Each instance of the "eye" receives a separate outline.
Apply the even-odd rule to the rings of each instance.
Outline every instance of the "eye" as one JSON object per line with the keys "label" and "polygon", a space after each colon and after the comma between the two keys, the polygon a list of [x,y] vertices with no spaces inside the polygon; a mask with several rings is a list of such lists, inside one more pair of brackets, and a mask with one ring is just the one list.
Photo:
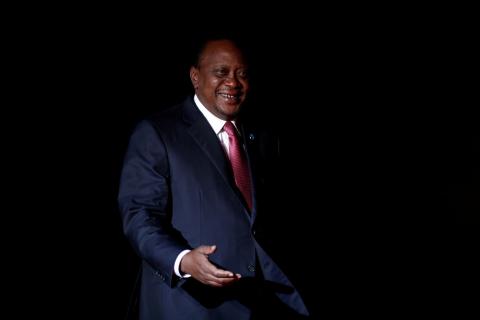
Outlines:
{"label": "eye", "polygon": [[237,72],[237,76],[241,78],[247,78],[248,76],[248,74],[246,70],[240,70]]}
{"label": "eye", "polygon": [[214,74],[219,77],[223,77],[227,76],[229,72],[228,71],[228,70],[224,68],[214,69]]}

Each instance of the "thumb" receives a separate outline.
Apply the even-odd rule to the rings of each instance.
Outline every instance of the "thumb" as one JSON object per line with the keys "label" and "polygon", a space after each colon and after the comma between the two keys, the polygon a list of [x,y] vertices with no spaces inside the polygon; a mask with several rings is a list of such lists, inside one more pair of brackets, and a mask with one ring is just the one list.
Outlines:
{"label": "thumb", "polygon": [[216,251],[216,245],[208,246],[203,245],[198,248],[198,250],[200,253],[208,255],[211,254]]}

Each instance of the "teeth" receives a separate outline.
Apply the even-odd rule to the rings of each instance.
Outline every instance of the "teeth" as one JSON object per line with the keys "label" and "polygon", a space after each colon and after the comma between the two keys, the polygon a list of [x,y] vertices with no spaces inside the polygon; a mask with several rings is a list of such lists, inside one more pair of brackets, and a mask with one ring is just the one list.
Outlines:
{"label": "teeth", "polygon": [[237,97],[233,95],[225,94],[221,93],[220,95],[223,97],[230,99],[234,99]]}

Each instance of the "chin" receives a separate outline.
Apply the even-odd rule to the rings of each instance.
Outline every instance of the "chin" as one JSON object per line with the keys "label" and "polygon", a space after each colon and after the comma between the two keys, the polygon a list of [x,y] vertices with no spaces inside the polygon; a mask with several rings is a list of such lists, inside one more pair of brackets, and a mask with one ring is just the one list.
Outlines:
{"label": "chin", "polygon": [[222,113],[227,117],[230,119],[232,119],[236,117],[239,112],[240,108],[239,104],[234,106],[230,106],[222,108]]}

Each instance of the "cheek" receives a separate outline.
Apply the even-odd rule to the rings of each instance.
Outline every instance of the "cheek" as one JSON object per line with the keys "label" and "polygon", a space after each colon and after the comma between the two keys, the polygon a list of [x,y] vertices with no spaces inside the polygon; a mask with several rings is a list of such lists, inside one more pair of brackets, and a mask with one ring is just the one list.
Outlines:
{"label": "cheek", "polygon": [[212,79],[209,83],[212,88],[217,88],[220,84],[220,80],[216,79]]}

